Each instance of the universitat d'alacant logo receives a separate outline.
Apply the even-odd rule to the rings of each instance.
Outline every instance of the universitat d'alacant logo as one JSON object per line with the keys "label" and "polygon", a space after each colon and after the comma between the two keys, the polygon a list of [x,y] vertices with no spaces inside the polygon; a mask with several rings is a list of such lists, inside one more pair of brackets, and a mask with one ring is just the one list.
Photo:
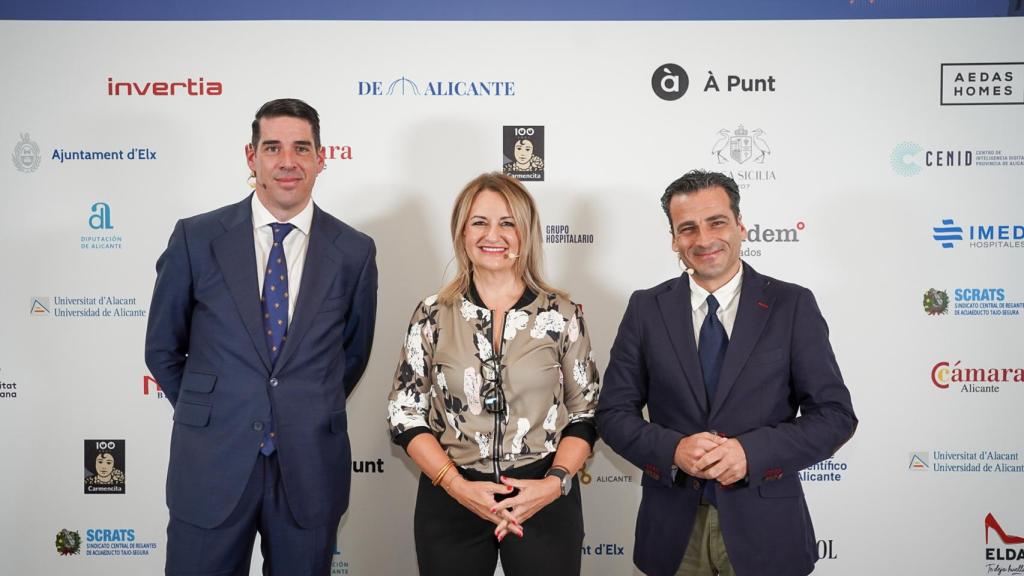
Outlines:
{"label": "universitat d'alacant logo", "polygon": [[23,133],[20,140],[15,146],[11,157],[14,165],[19,171],[28,173],[33,172],[39,167],[41,160],[40,150],[38,144],[31,140],[29,133]]}
{"label": "universitat d'alacant logo", "polygon": [[948,294],[944,291],[934,289],[930,289],[924,294],[923,303],[924,311],[930,315],[939,315],[946,314],[948,310],[949,300]]}

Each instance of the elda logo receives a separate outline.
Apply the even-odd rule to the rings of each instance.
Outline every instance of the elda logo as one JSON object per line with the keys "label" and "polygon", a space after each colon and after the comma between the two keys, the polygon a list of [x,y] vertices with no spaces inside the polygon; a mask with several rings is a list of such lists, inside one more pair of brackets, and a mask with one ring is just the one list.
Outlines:
{"label": "elda logo", "polygon": [[679,65],[672,63],[666,63],[656,68],[652,76],[651,83],[652,88],[655,94],[660,98],[667,101],[673,101],[682,97],[687,91],[689,84],[688,76],[685,70]]}
{"label": "elda logo", "polygon": [[[1009,561],[1024,560],[1024,548],[1016,548],[1024,544],[1024,537],[1019,536],[1006,533],[991,513],[987,513],[984,521],[986,552],[986,560]],[[990,546],[990,532],[995,532],[1002,544],[1007,547],[1001,548],[995,548]],[[998,544],[994,540],[991,544]],[[1012,548],[1008,546],[1016,546]],[[1020,573],[1016,571],[1012,573]]]}

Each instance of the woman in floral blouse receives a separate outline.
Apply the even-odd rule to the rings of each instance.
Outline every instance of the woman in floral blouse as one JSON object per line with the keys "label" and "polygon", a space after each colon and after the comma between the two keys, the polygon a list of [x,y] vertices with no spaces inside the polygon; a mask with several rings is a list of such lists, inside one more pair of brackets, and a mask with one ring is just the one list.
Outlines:
{"label": "woman in floral blouse", "polygon": [[394,441],[405,449],[421,470],[414,525],[420,574],[445,576],[493,574],[500,552],[503,569],[508,576],[579,575],[583,531],[582,507],[576,474],[589,455],[597,435],[593,418],[600,386],[581,309],[564,294],[541,279],[541,229],[534,200],[518,180],[493,172],[472,180],[456,199],[450,224],[458,273],[438,294],[421,301],[413,314],[388,404],[388,420]]}

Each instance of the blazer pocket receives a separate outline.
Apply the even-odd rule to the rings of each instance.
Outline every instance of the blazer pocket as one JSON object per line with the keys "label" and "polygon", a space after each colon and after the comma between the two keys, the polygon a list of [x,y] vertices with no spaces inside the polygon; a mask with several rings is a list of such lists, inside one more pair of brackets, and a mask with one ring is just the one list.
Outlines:
{"label": "blazer pocket", "polygon": [[758,488],[761,498],[793,498],[801,496],[802,492],[801,485],[799,479],[796,475],[785,475],[777,480],[764,481]]}
{"label": "blazer pocket", "polygon": [[181,386],[182,390],[207,394],[212,392],[215,386],[217,376],[213,374],[186,371],[183,376],[182,382]]}
{"label": "blazer pocket", "polygon": [[342,411],[336,411],[331,413],[329,417],[329,425],[331,433],[339,434],[347,432],[347,417],[346,413],[343,409]]}
{"label": "blazer pocket", "polygon": [[785,359],[785,352],[781,347],[776,349],[752,354],[749,359],[749,362],[757,364],[765,365],[779,362]]}
{"label": "blazer pocket", "polygon": [[199,404],[179,401],[176,405],[173,417],[174,422],[191,426],[200,427],[204,427],[208,425],[210,417],[211,407],[210,405]]}
{"label": "blazer pocket", "polygon": [[344,304],[345,296],[338,296],[340,297],[329,298],[325,300],[318,311],[322,313],[334,310],[341,308]]}

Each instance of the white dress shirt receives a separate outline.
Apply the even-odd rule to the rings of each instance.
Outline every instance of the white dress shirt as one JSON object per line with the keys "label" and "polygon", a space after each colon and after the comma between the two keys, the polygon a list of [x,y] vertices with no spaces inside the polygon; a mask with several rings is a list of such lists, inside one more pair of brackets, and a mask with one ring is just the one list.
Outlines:
{"label": "white dress shirt", "polygon": [[735,322],[742,283],[742,274],[743,270],[742,263],[737,273],[725,284],[713,293],[710,293],[694,281],[692,275],[689,279],[691,294],[692,317],[695,341],[699,348],[700,331],[707,314],[708,308],[706,300],[709,294],[713,294],[719,304],[717,315],[730,339],[733,326]]}
{"label": "white dress shirt", "polygon": [[[296,227],[284,238],[283,246],[288,272],[288,319],[289,325],[294,317],[295,307],[298,298],[300,286],[308,245],[313,213],[313,203],[311,199],[303,210],[287,222]],[[252,217],[259,293],[263,294],[263,287],[269,256],[273,243],[273,231],[270,225],[278,221],[259,200],[256,194],[252,195]]]}

